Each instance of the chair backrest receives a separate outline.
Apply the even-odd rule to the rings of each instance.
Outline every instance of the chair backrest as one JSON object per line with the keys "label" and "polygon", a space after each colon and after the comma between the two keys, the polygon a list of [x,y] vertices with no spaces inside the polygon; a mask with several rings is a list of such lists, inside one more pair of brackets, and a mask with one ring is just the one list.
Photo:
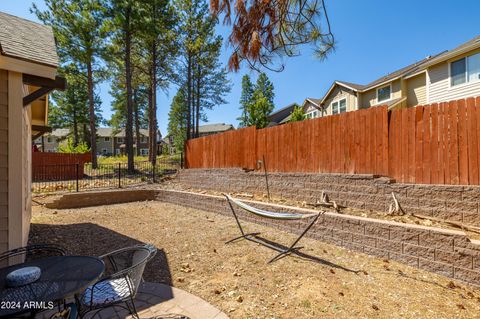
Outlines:
{"label": "chair backrest", "polygon": [[155,256],[157,249],[152,245],[138,245],[121,249],[102,256],[106,267],[105,274],[113,278],[120,277],[127,277],[131,286],[131,292],[135,295],[140,285],[146,264]]}
{"label": "chair backrest", "polygon": [[48,257],[57,256],[65,256],[66,254],[65,250],[59,246],[51,244],[35,244],[10,250],[0,254],[0,265],[5,266],[18,264],[24,262],[36,260]]}

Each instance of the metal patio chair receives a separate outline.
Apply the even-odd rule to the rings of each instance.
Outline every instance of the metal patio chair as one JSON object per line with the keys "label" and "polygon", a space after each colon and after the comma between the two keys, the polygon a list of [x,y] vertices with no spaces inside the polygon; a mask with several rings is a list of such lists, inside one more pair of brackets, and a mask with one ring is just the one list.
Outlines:
{"label": "metal patio chair", "polygon": [[96,311],[92,318],[96,316],[101,311],[110,307],[120,307],[125,309],[135,318],[139,318],[134,302],[135,297],[141,283],[144,270],[147,263],[155,256],[157,249],[151,245],[136,245],[138,246],[128,247],[114,251],[99,257],[105,262],[105,271],[101,279],[96,283],[89,287],[82,293],[75,297],[78,307],[78,312],[80,319],[89,312]]}

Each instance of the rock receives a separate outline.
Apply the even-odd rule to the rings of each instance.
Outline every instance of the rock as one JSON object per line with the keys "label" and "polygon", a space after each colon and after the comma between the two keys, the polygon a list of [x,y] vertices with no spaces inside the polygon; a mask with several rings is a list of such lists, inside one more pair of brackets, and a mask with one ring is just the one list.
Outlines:
{"label": "rock", "polygon": [[377,305],[373,304],[372,305],[372,309],[376,310],[377,312],[379,309],[379,307]]}
{"label": "rock", "polygon": [[236,301],[240,303],[243,302],[243,298],[241,295],[237,297],[236,300]]}
{"label": "rock", "polygon": [[185,282],[185,278],[183,277],[179,277],[178,276],[177,281],[181,283]]}
{"label": "rock", "polygon": [[215,292],[213,293],[217,295],[221,294],[222,291],[220,289],[216,288],[216,290],[215,288],[213,292]]}

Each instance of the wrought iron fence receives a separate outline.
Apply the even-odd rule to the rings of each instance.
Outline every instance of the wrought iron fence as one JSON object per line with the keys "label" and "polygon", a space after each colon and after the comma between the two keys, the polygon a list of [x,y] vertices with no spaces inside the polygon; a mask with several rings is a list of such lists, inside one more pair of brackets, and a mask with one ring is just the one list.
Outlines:
{"label": "wrought iron fence", "polygon": [[134,163],[134,170],[128,171],[128,163],[99,164],[96,169],[92,167],[91,163],[79,164],[45,165],[35,165],[32,172],[32,191],[35,193],[58,192],[77,192],[86,190],[106,188],[118,188],[145,183],[154,183],[159,181],[163,176],[175,173],[181,167],[181,160],[173,159],[158,159],[154,167],[151,162],[146,161]]}

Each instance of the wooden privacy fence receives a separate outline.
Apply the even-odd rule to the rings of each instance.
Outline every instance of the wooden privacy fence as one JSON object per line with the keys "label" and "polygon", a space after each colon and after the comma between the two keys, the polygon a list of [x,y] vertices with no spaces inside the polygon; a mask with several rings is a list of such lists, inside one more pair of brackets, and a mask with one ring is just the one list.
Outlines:
{"label": "wooden privacy fence", "polygon": [[190,140],[186,143],[185,160],[186,168],[216,168],[239,167],[253,169],[257,168],[258,161],[263,161],[269,172],[310,172],[367,173],[386,174],[388,169],[388,153],[387,108],[383,106],[376,108],[287,124],[258,130],[252,127],[237,130]]}
{"label": "wooden privacy fence", "polygon": [[32,180],[37,181],[56,180],[60,178],[69,179],[76,179],[78,175],[83,179],[84,169],[84,163],[91,162],[91,153],[77,154],[61,153],[39,152],[32,152]]}
{"label": "wooden privacy fence", "polygon": [[480,180],[479,171],[480,135],[480,97],[440,103],[435,103],[430,105],[392,111],[389,121],[389,175],[401,182],[431,184],[478,185]]}
{"label": "wooden privacy fence", "polygon": [[480,97],[397,110],[388,111],[386,106],[377,107],[263,129],[247,128],[190,140],[186,143],[185,160],[185,168],[222,168],[239,167],[251,169],[263,168],[257,164],[262,160],[269,172],[303,172],[369,174],[388,176],[405,183],[479,185],[480,181],[479,159],[480,151]]}

